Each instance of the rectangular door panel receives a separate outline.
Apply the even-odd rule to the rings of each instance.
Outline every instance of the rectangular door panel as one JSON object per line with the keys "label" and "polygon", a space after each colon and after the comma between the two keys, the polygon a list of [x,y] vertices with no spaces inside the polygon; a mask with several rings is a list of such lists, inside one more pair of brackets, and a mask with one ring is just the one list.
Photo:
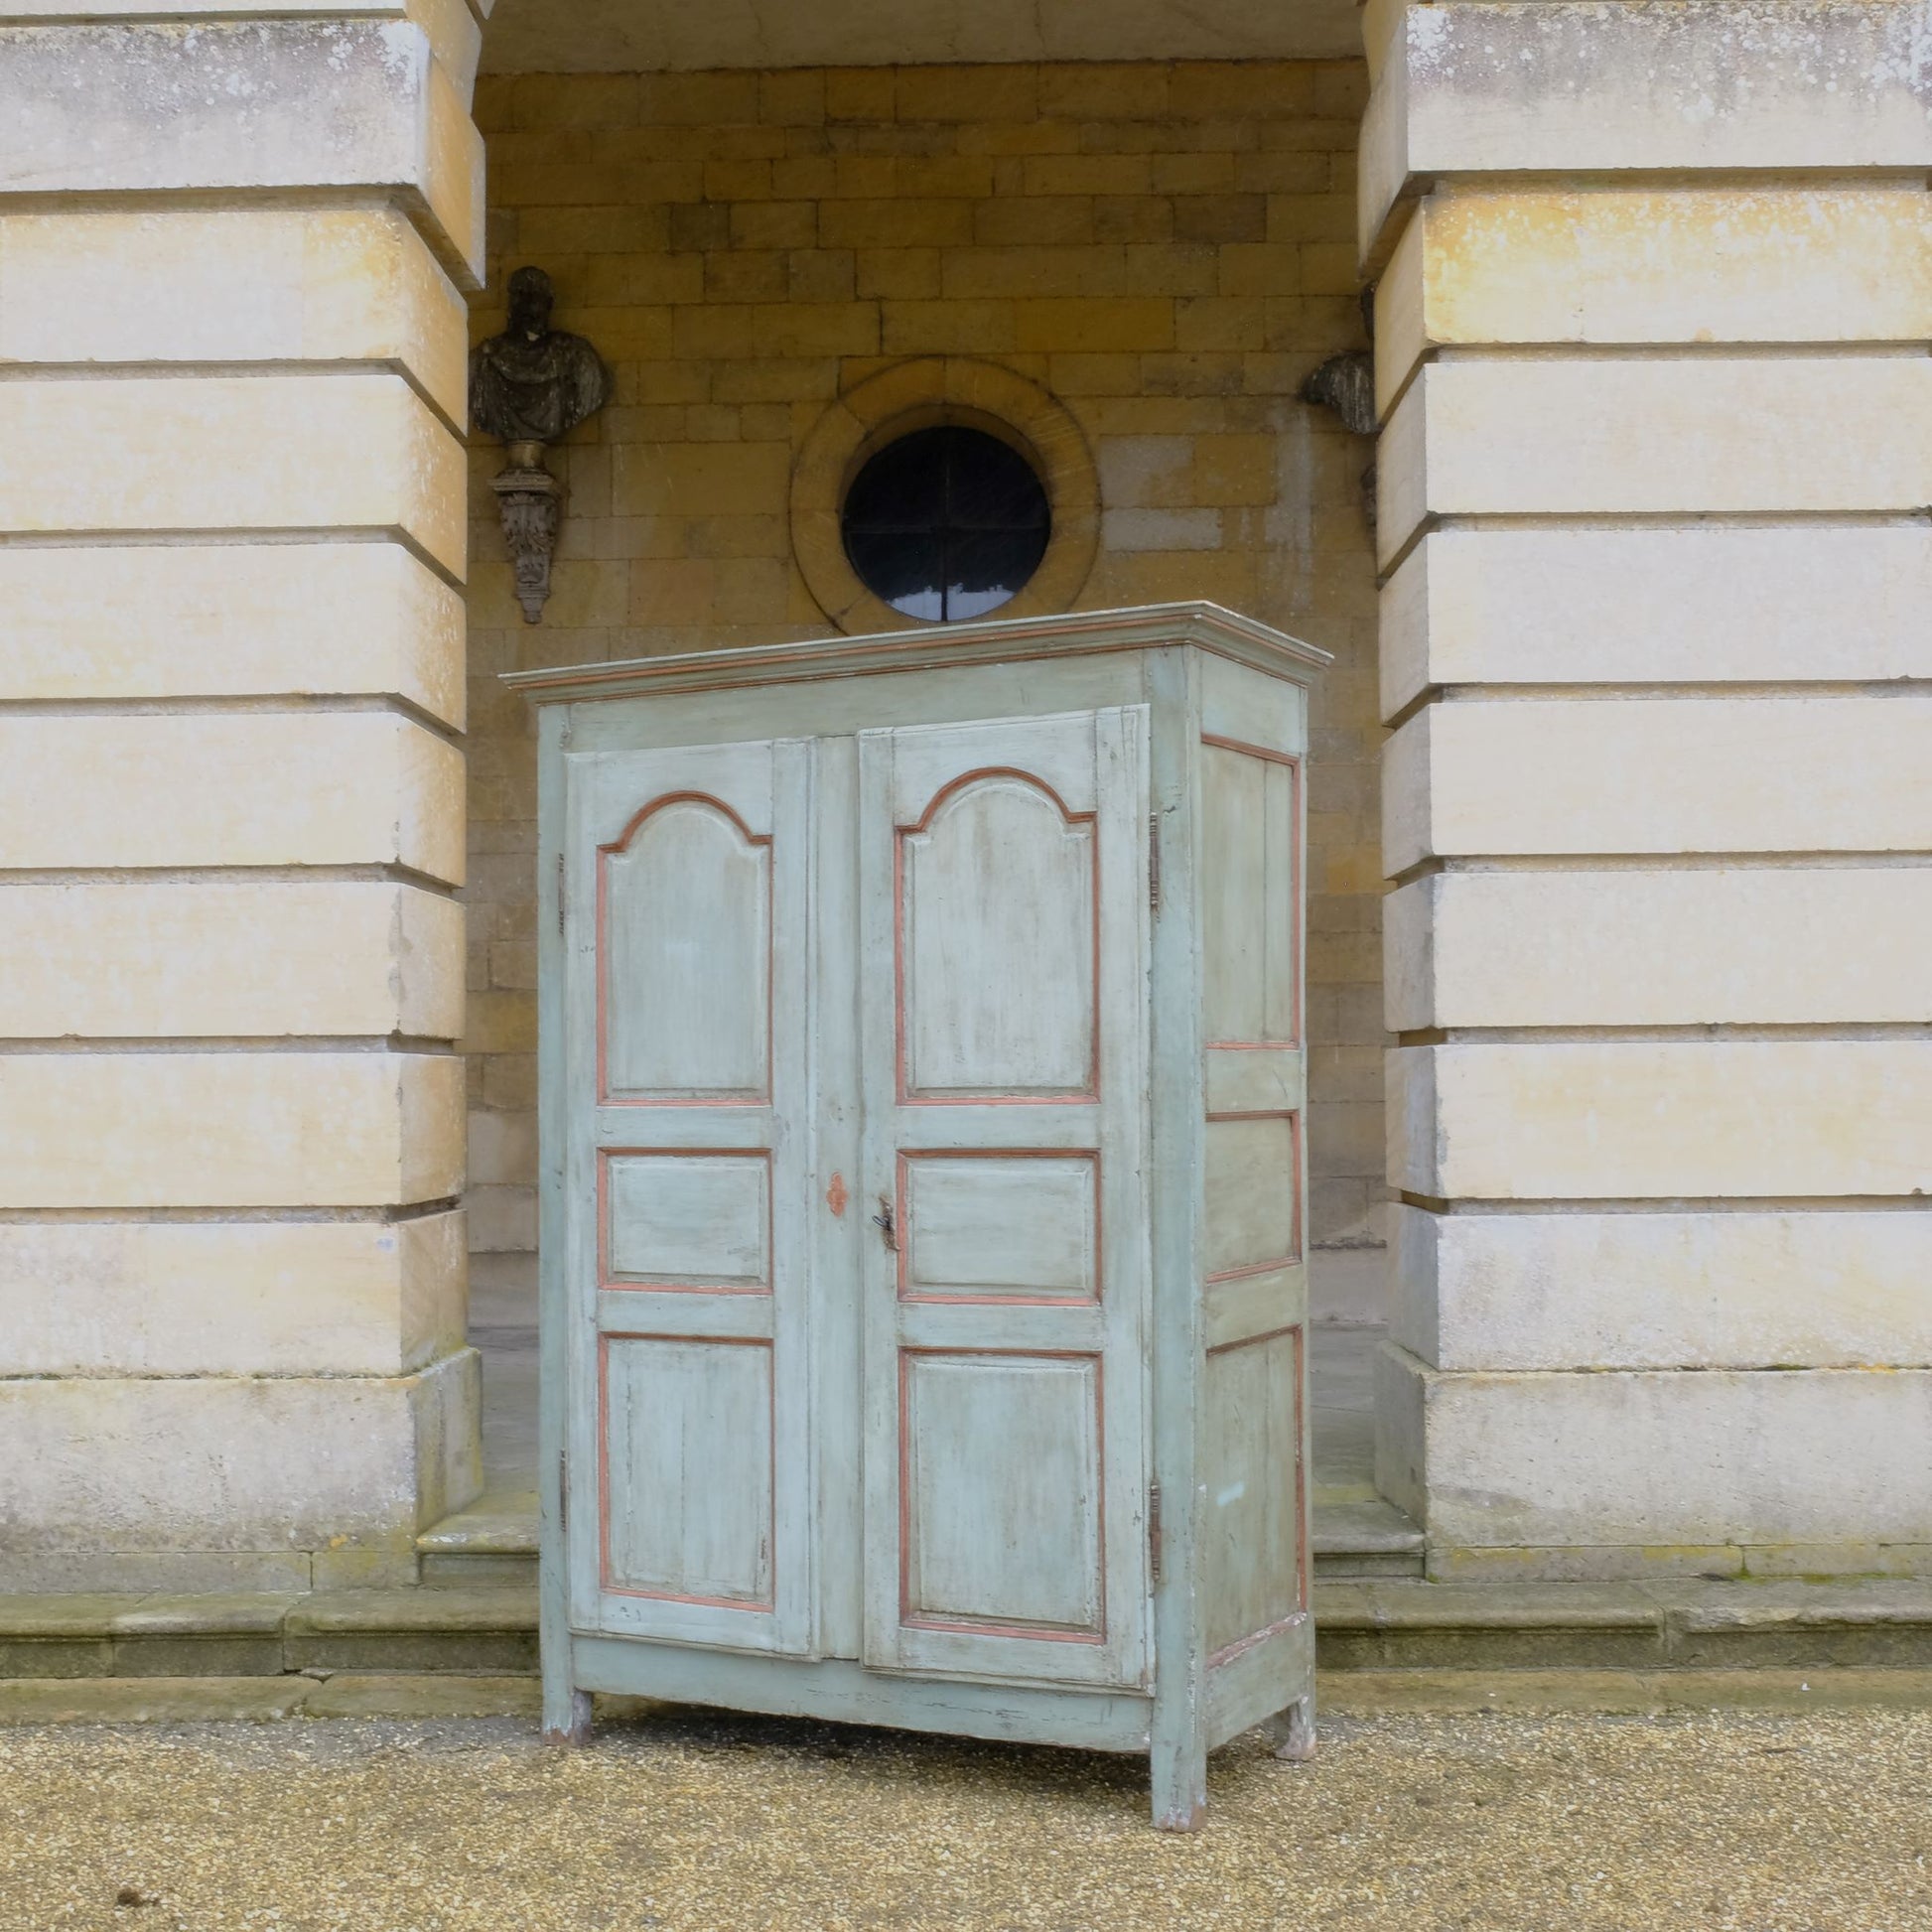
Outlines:
{"label": "rectangular door panel", "polygon": [[1212,1042],[1292,1042],[1299,1039],[1301,760],[1263,748],[1209,737],[1201,746],[1202,868],[1200,874],[1205,1028]]}
{"label": "rectangular door panel", "polygon": [[1203,1140],[1204,1190],[1204,1272],[1210,1281],[1251,1270],[1273,1269],[1300,1260],[1298,1116],[1284,1113],[1247,1116],[1209,1116]]}
{"label": "rectangular door panel", "polygon": [[1101,1362],[1092,1356],[1029,1357],[1015,1353],[948,1354],[907,1350],[902,1354],[902,1616],[907,1622],[1020,1636],[1049,1634],[1098,1644],[1105,1636],[1101,1517]]}
{"label": "rectangular door panel", "polygon": [[769,1291],[770,1163],[767,1154],[713,1154],[608,1151],[602,1157],[606,1287],[634,1285],[737,1292]]}
{"label": "rectangular door panel", "polygon": [[763,1650],[806,1651],[814,1634],[807,1239],[811,1163],[807,1007],[810,757],[805,743],[780,741],[565,758],[566,1195],[582,1207],[569,1217],[571,1435],[568,1471],[571,1621],[579,1629]]}
{"label": "rectangular door panel", "polygon": [[1304,1491],[1302,1391],[1304,1330],[1300,1324],[1208,1351],[1202,1388],[1202,1464],[1206,1506],[1202,1550],[1206,1639],[1211,1658],[1252,1639],[1308,1606],[1300,1509]]}
{"label": "rectangular door panel", "polygon": [[1101,1685],[1140,1685],[1147,1672],[1146,1233],[1144,1223],[1148,844],[1145,708],[1129,707],[1068,716],[860,734],[861,1074],[869,1229],[864,1280],[866,1661],[879,1668]]}
{"label": "rectangular door panel", "polygon": [[1099,1172],[1094,1154],[982,1154],[901,1158],[899,1199],[901,1295],[928,1299],[1092,1302],[1098,1295]]}
{"label": "rectangular door panel", "polygon": [[771,1608],[773,1526],[770,1344],[615,1335],[603,1339],[604,1580],[605,1588],[690,1602]]}

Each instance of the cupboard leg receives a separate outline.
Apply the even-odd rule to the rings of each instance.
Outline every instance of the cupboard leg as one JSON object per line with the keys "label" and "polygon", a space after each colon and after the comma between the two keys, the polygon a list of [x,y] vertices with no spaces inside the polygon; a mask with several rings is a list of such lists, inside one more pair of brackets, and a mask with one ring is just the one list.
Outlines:
{"label": "cupboard leg", "polygon": [[1205,1783],[1206,1751],[1197,1747],[1164,1748],[1157,1744],[1151,1755],[1153,1820],[1156,1829],[1177,1832],[1196,1832],[1204,1826],[1206,1803]]}
{"label": "cupboard leg", "polygon": [[593,1703],[591,1694],[565,1684],[553,1686],[545,1683],[541,1738],[544,1743],[559,1746],[579,1746],[588,1742],[592,1732]]}
{"label": "cupboard leg", "polygon": [[1316,1734],[1314,1697],[1311,1691],[1266,1722],[1265,1727],[1275,1742],[1275,1756],[1281,1760],[1300,1763],[1312,1760],[1316,1749]]}

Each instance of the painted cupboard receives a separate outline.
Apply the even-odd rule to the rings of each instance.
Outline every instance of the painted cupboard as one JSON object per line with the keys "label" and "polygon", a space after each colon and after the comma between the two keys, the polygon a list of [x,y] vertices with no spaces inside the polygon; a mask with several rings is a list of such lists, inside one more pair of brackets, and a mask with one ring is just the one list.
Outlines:
{"label": "painted cupboard", "polygon": [[546,1730],[581,1736],[595,1691],[1150,1754],[1157,1823],[1197,1824],[1209,1749],[1264,1721],[1293,1755],[1312,1744],[1312,1641],[1308,1598],[1302,851],[1308,685],[1325,654],[1212,606],[1190,605],[918,630],[514,675],[541,708],[543,1632]]}

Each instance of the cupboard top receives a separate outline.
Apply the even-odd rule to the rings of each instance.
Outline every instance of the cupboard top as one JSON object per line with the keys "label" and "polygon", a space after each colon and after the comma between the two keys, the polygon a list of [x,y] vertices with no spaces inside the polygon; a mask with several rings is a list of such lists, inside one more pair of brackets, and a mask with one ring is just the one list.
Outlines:
{"label": "cupboard top", "polygon": [[1333,662],[1330,653],[1205,601],[1037,618],[937,625],[863,636],[838,636],[748,648],[691,653],[505,674],[504,683],[528,691],[540,703],[739,687],[866,674],[1190,644],[1297,683],[1308,684],[1315,671]]}

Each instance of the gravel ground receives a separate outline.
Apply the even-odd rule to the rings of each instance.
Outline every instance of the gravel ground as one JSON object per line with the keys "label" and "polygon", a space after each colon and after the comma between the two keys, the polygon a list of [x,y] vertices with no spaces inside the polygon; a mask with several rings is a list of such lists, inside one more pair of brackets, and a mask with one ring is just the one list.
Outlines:
{"label": "gravel ground", "polygon": [[0,1731],[0,1927],[170,1929],[369,1927],[369,1932],[513,1932],[592,1929],[1047,1928],[1467,1928],[1469,1932],[1736,1928],[1743,1932],[1918,1932],[1932,1925],[1932,1713],[1870,1712],[1756,1715],[1390,1717],[1326,1723],[1314,1765],[1279,1765],[1251,1735],[1214,1759],[1209,1828],[1190,1839],[1149,1829],[1144,1769],[1133,1761],[686,1711],[605,1725],[586,1751],[547,1751],[518,1721],[51,1727]]}

